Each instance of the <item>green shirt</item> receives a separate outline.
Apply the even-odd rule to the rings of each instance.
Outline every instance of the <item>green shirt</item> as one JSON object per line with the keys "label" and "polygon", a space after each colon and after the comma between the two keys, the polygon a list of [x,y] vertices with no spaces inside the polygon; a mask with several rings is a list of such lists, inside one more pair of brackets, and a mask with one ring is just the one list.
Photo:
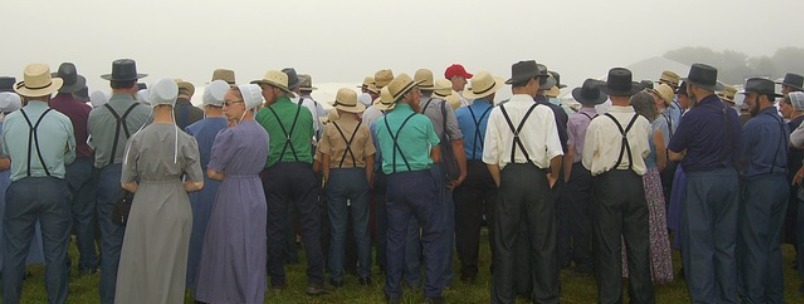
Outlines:
{"label": "green shirt", "polygon": [[[267,108],[263,108],[256,114],[256,120],[265,128],[269,135],[269,153],[265,167],[269,167],[279,162],[301,162],[312,163],[313,159],[311,149],[314,133],[312,115],[308,109],[293,103],[286,97],[280,97],[277,101]],[[277,114],[275,116],[271,110]]]}
{"label": "green shirt", "polygon": [[[375,129],[377,141],[382,155],[382,170],[386,174],[429,170],[433,163],[430,154],[432,148],[439,144],[439,139],[429,118],[421,114],[416,114],[408,104],[397,104],[394,110],[375,122]],[[392,134],[397,135],[397,149],[395,149]],[[403,122],[412,114],[414,115],[402,126]]]}

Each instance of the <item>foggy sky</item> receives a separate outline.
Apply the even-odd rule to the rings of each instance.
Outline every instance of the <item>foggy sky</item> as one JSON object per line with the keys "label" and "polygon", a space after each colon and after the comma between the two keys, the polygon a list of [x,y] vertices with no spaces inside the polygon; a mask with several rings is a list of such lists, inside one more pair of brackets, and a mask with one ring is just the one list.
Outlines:
{"label": "foggy sky", "polygon": [[100,0],[52,1],[2,0],[0,24],[6,30],[0,60],[0,74],[21,77],[25,64],[48,63],[54,72],[62,61],[74,61],[80,74],[87,76],[90,90],[109,88],[99,75],[110,73],[112,60],[120,58],[136,59],[140,73],[148,73],[147,84],[164,77],[187,79],[200,87],[208,82],[214,68],[230,68],[236,71],[238,84],[260,78],[266,70],[293,66],[301,73],[312,74],[314,82],[361,82],[364,77],[384,68],[412,75],[417,68],[429,68],[438,76],[451,63],[462,63],[471,73],[486,70],[505,78],[509,78],[511,63],[532,58],[561,73],[563,82],[571,86],[578,86],[585,78],[603,76],[610,67],[623,66],[684,46],[702,46],[716,50],[731,49],[753,56],[772,55],[777,48],[788,46],[804,47],[804,39],[794,37],[804,28],[804,1],[771,0],[695,1],[612,0],[608,1],[576,0],[536,1],[421,0],[391,1],[380,0],[209,1],[142,0],[134,1]]}

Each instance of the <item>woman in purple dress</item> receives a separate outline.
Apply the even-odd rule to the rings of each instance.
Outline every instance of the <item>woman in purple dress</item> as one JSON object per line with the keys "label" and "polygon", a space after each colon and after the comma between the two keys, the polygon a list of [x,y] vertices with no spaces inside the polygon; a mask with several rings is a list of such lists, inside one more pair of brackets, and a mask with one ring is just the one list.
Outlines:
{"label": "woman in purple dress", "polygon": [[222,130],[215,138],[207,171],[207,175],[212,179],[222,181],[217,194],[202,249],[194,297],[199,303],[263,303],[266,283],[266,261],[267,257],[266,238],[267,208],[261,181],[258,175],[264,166],[268,153],[268,134],[253,118],[253,110],[263,102],[259,86],[250,84],[230,89],[225,96],[223,109],[231,124],[229,128]]}

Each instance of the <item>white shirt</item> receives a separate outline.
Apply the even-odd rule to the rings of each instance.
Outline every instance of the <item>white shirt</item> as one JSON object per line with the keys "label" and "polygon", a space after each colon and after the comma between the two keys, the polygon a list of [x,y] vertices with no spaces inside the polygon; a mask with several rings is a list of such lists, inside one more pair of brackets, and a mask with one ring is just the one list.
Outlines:
{"label": "white shirt", "polygon": [[[622,136],[616,124],[608,117],[601,115],[592,120],[586,132],[582,161],[585,168],[591,171],[592,176],[599,175],[613,169],[619,157],[622,144]],[[632,127],[627,133],[627,139],[631,150],[633,161],[632,170],[641,176],[646,172],[645,158],[650,155],[649,138],[653,133],[650,122],[642,116],[638,116]],[[608,113],[615,117],[624,130],[635,114],[633,107],[610,106]],[[627,148],[623,153],[623,157],[617,170],[627,170],[629,166]]]}
{"label": "white shirt", "polygon": [[381,117],[383,116],[383,115],[382,111],[373,106],[370,106],[363,112],[362,117],[362,122],[368,126],[371,127],[373,123]]}
{"label": "white shirt", "polygon": [[[531,160],[538,168],[545,169],[550,167],[550,160],[555,157],[563,155],[563,151],[559,137],[553,112],[548,106],[538,105],[534,109],[526,121],[520,133],[519,137]],[[514,148],[514,135],[505,118],[500,107],[495,107],[490,113],[485,136],[483,152],[483,162],[487,164],[498,164],[501,169],[511,161],[511,153]],[[528,110],[535,102],[531,96],[518,94],[512,97],[504,106],[514,128],[517,128]],[[514,163],[528,163],[518,144],[515,149]]]}
{"label": "white shirt", "polygon": [[[306,96],[303,100],[301,105],[307,108],[310,112],[312,114],[313,120],[314,133],[317,134],[324,129],[319,119],[322,113],[319,113],[318,109],[314,100]],[[291,98],[291,101],[296,104],[299,104],[299,97]]]}

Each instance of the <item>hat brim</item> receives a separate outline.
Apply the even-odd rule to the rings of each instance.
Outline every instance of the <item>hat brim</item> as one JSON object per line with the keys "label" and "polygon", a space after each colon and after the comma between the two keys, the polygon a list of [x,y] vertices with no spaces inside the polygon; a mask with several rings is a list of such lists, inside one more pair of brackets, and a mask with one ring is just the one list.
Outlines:
{"label": "hat brim", "polygon": [[777,84],[786,86],[790,87],[794,89],[800,90],[804,90],[801,86],[799,86],[787,83],[781,82],[774,82]]}
{"label": "hat brim", "polygon": [[137,74],[136,78],[128,78],[124,79],[118,78],[114,78],[112,74],[105,74],[100,76],[103,79],[111,81],[131,81],[140,79],[144,78],[148,76],[148,74]]}
{"label": "hat brim", "polygon": [[505,81],[505,84],[511,85],[515,83],[516,83],[536,77],[540,77],[547,78],[548,76],[549,75],[541,74],[538,70],[524,75],[520,75],[516,77],[513,77]]}
{"label": "hat brim", "polygon": [[337,110],[356,114],[364,112],[366,108],[364,104],[357,102],[354,106],[350,106],[339,104],[333,107]]}
{"label": "hat brim", "polygon": [[582,93],[582,88],[576,88],[572,90],[572,97],[578,102],[585,105],[598,105],[603,103],[608,99],[608,95],[602,92],[599,95],[597,99],[587,99],[582,96],[581,91]]}
{"label": "hat brim", "polygon": [[540,82],[540,86],[539,90],[549,90],[553,87],[556,86],[557,82],[555,78],[551,77],[548,76],[546,79],[544,84],[542,85]]}
{"label": "hat brim", "polygon": [[699,83],[695,81],[688,78],[683,78],[680,80],[687,82],[689,87],[690,84],[698,86],[705,90],[710,91],[717,91],[722,90],[723,86],[723,85],[718,82],[717,81],[714,85],[706,84]]}
{"label": "hat brim", "polygon": [[63,80],[60,78],[52,78],[49,86],[43,88],[37,89],[30,89],[24,86],[24,81],[21,81],[15,84],[14,90],[17,94],[28,97],[34,97],[47,96],[52,94],[58,91],[63,85]]}
{"label": "hat brim", "polygon": [[630,89],[625,91],[620,91],[611,89],[607,86],[604,83],[600,88],[601,92],[607,95],[612,96],[630,96],[634,95],[640,91],[641,91],[641,87],[632,83]]}
{"label": "hat brim", "polygon": [[275,87],[286,93],[291,94],[294,92],[290,89],[270,80],[260,79],[262,80],[255,80],[250,82],[250,84],[267,84],[273,87]]}
{"label": "hat brim", "polygon": [[314,87],[300,87],[299,90],[302,91],[309,91],[318,90],[318,88],[313,86]]}
{"label": "hat brim", "polygon": [[298,78],[296,82],[292,84],[290,84],[289,82],[288,87],[290,90],[294,90],[298,88],[300,88],[303,83],[303,80],[300,78]]}
{"label": "hat brim", "polygon": [[406,85],[403,89],[398,92],[396,96],[393,96],[393,101],[394,103],[398,102],[401,98],[415,87],[423,82],[423,80],[419,80],[421,81],[412,81]]}
{"label": "hat brim", "polygon": [[495,93],[501,89],[506,83],[503,78],[495,77],[495,85],[491,88],[484,92],[480,93],[476,93],[470,90],[466,90],[462,93],[465,99],[480,99],[486,97]]}
{"label": "hat brim", "polygon": [[[86,79],[84,76],[80,75],[76,75],[76,81],[77,82],[72,85],[63,85],[58,91],[61,93],[72,93],[70,94],[77,92],[82,89],[86,86]],[[51,73],[51,77],[59,77],[58,73]]]}
{"label": "hat brim", "polygon": [[380,99],[382,98],[378,98],[374,101],[372,106],[379,110],[384,111],[391,110],[395,108],[396,104],[396,102],[392,100],[390,103],[385,103]]}

